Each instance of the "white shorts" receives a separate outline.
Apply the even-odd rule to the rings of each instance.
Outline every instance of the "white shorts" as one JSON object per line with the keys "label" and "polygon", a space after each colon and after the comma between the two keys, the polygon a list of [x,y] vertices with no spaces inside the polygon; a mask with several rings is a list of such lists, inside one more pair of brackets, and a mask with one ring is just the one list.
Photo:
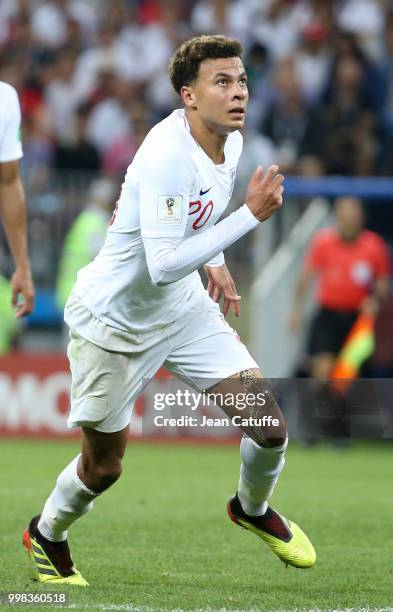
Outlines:
{"label": "white shorts", "polygon": [[[236,333],[225,320],[218,306],[207,294],[203,294],[200,300],[191,308],[185,321],[175,322],[160,330],[146,336],[146,349],[139,334],[137,351],[131,341],[129,350],[125,350],[124,335],[119,344],[121,351],[107,350],[84,338],[71,327],[70,332],[70,341],[67,352],[72,373],[71,408],[67,424],[69,428],[85,426],[107,433],[120,431],[128,425],[131,419],[134,404],[144,387],[154,376],[159,368],[163,365],[177,377],[199,392],[240,371],[258,366]],[[97,338],[100,328],[105,339],[113,332],[115,338],[118,333],[99,321],[90,313]]]}

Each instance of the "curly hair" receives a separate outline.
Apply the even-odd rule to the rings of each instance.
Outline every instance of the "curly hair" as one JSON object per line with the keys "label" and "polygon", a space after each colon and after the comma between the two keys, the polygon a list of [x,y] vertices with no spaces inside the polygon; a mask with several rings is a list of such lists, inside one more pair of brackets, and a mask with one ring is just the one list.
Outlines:
{"label": "curly hair", "polygon": [[200,64],[206,59],[212,59],[238,57],[242,57],[242,47],[239,41],[219,35],[202,35],[193,38],[180,45],[171,58],[169,65],[169,74],[171,82],[176,92],[180,94],[182,86],[191,84],[197,77]]}

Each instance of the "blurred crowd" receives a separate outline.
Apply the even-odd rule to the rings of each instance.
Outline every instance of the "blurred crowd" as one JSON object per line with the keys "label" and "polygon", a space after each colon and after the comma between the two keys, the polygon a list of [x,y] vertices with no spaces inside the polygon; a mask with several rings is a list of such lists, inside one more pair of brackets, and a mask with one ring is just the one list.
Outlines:
{"label": "blurred crowd", "polygon": [[121,176],[149,128],[180,104],[171,88],[167,74],[168,59],[180,41],[201,33],[220,33],[240,39],[244,46],[251,97],[248,124],[247,146],[249,157],[263,163],[278,161],[285,172],[297,174],[390,175],[393,171],[393,150],[390,144],[393,133],[393,2],[388,0],[152,0],[0,0],[0,79],[12,83],[19,92],[23,111],[24,175],[31,193],[40,189],[52,171],[103,172],[114,177]]}

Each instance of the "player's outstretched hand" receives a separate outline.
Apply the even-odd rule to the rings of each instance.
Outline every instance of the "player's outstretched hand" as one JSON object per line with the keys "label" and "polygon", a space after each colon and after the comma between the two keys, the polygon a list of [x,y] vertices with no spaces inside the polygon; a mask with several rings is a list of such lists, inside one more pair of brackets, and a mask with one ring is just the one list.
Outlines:
{"label": "player's outstretched hand", "polygon": [[17,268],[14,273],[11,279],[12,299],[12,304],[15,310],[16,317],[20,318],[27,315],[32,312],[34,305],[34,288],[30,270],[24,270]]}
{"label": "player's outstretched hand", "polygon": [[217,267],[211,267],[205,264],[204,268],[208,281],[207,290],[210,296],[214,301],[219,303],[223,296],[222,312],[226,317],[232,305],[235,316],[238,317],[240,313],[240,303],[241,297],[237,293],[236,287],[232,277],[225,263],[224,265]]}
{"label": "player's outstretched hand", "polygon": [[275,212],[281,208],[283,201],[283,194],[284,188],[283,186],[284,176],[278,173],[279,167],[272,164],[264,174],[262,166],[258,166],[252,176],[248,185],[246,197],[246,203],[256,218],[260,221],[264,221],[272,216]]}

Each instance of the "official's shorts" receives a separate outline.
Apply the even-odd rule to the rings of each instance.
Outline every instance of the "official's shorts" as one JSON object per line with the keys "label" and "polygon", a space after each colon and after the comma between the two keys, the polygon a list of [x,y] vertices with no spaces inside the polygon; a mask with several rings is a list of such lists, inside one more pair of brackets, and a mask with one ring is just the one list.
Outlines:
{"label": "official's shorts", "polygon": [[[83,337],[70,327],[70,341],[67,352],[72,373],[71,406],[67,427],[89,427],[105,433],[120,431],[128,425],[131,419],[134,404],[146,384],[152,379],[159,368],[163,366],[196,391],[200,392],[235,374],[240,371],[258,366],[236,333],[225,320],[218,306],[206,293],[188,313],[185,321],[177,321],[152,334],[146,336],[146,349],[143,348],[142,335],[138,335],[138,350],[130,342],[130,349],[126,351],[124,336],[118,341],[121,351],[105,349]],[[113,331],[89,312],[97,339],[101,334],[106,341]],[[110,345],[114,348],[117,334],[113,332]],[[74,302],[73,308],[85,308]]]}
{"label": "official's shorts", "polygon": [[312,356],[323,353],[329,353],[337,355],[343,345],[346,338],[358,315],[357,311],[344,312],[332,310],[325,308],[320,308],[317,312],[311,324],[308,354]]}

